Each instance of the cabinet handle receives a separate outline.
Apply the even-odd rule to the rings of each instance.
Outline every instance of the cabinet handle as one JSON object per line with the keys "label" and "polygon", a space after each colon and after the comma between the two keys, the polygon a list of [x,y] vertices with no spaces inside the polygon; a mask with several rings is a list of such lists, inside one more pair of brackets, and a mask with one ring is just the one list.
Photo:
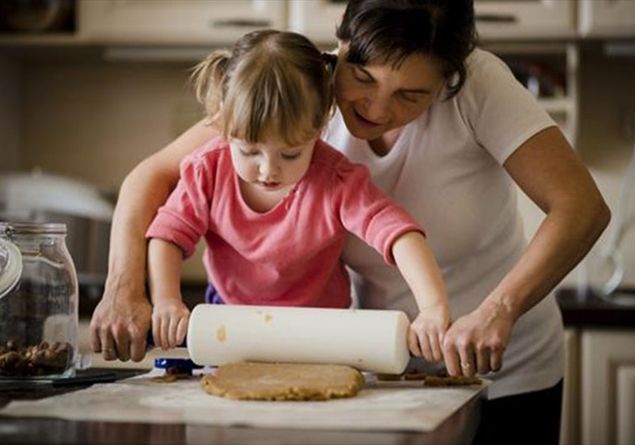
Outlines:
{"label": "cabinet handle", "polygon": [[260,20],[238,19],[226,19],[224,20],[215,20],[210,22],[210,26],[216,28],[224,28],[233,27],[246,28],[271,27],[271,20]]}
{"label": "cabinet handle", "polygon": [[488,14],[476,14],[475,19],[477,22],[500,23],[516,23],[518,20],[515,15],[510,15]]}

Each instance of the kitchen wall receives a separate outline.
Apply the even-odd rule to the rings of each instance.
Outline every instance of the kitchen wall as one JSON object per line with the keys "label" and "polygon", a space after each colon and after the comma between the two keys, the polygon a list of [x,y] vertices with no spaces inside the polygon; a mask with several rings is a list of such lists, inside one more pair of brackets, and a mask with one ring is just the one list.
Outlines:
{"label": "kitchen wall", "polygon": [[185,127],[195,121],[198,108],[187,87],[187,64],[111,63],[98,60],[89,62],[73,61],[57,64],[25,62],[23,78],[24,85],[21,165],[27,168],[38,166],[47,171],[68,175],[91,182],[105,190],[117,190],[125,176],[137,163],[172,140]]}
{"label": "kitchen wall", "polygon": [[3,100],[0,100],[0,171],[10,171],[18,168],[19,162],[20,126],[20,114],[18,111],[21,105],[20,98],[20,84],[19,77],[20,71],[18,66],[5,57],[0,56],[0,96]]}
{"label": "kitchen wall", "polygon": [[[188,82],[188,70],[192,64],[174,63],[111,62],[89,57],[88,60],[65,60],[63,64],[38,60],[22,62],[23,72],[22,125],[21,134],[20,167],[27,170],[37,167],[44,171],[69,176],[92,183],[104,191],[117,192],[127,173],[140,161],[167,144],[201,117],[201,109],[195,101]],[[184,280],[204,280],[206,275],[201,261],[202,245],[197,255],[184,263],[183,276]]]}
{"label": "kitchen wall", "polygon": [[[128,171],[142,159],[166,144],[201,116],[187,84],[187,63],[169,63],[109,62],[96,59],[91,61],[68,61],[58,64],[42,61],[26,61],[22,63],[23,98],[21,102],[21,131],[13,138],[22,140],[19,163],[21,168],[29,169],[37,166],[46,171],[77,177],[93,183],[106,190],[116,190]],[[605,56],[600,45],[591,45],[582,51],[580,66],[580,129],[577,147],[581,157],[590,168],[610,205],[616,205],[621,177],[634,144],[632,135],[625,134],[621,124],[623,114],[635,108],[635,92],[632,88],[632,81],[635,77],[635,58],[610,58]],[[624,283],[635,287],[635,229],[624,241],[624,254],[627,272]],[[197,255],[184,266],[184,279],[204,279],[204,271]],[[540,212],[525,200],[521,206],[527,218],[527,232],[535,230],[540,220]],[[0,117],[7,115],[13,120],[11,110],[18,105],[18,98],[0,102]],[[1,77],[18,75],[15,70],[0,63]],[[566,281],[573,284],[577,278],[573,273]],[[0,119],[0,125],[10,125],[5,119]],[[0,93],[4,82],[0,81]]]}

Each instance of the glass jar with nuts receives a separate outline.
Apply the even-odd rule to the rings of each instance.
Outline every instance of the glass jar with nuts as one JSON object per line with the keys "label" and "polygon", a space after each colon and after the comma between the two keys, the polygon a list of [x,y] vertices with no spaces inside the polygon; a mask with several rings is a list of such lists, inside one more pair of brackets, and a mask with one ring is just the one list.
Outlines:
{"label": "glass jar with nuts", "polygon": [[71,258],[65,244],[66,226],[62,224],[7,223],[0,222],[0,379],[29,379],[67,377],[74,375],[77,358],[78,304],[78,289],[76,272]]}

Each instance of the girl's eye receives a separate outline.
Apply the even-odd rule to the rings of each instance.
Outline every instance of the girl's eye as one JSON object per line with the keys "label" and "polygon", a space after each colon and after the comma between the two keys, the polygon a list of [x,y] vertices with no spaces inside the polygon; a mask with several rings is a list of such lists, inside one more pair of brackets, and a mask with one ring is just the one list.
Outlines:
{"label": "girl's eye", "polygon": [[288,160],[292,160],[297,159],[300,157],[301,153],[297,153],[293,154],[282,154],[282,158]]}
{"label": "girl's eye", "polygon": [[246,151],[241,149],[240,152],[243,156],[250,157],[255,156],[259,153],[256,151]]}

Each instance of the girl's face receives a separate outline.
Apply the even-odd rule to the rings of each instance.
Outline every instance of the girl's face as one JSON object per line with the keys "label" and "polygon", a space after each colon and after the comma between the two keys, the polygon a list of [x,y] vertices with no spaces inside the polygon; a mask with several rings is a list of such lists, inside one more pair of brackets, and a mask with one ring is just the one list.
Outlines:
{"label": "girl's face", "polygon": [[275,138],[267,137],[264,142],[253,144],[248,143],[243,140],[234,138],[230,139],[231,155],[234,167],[241,180],[263,191],[273,192],[284,191],[291,188],[302,178],[309,168],[315,144],[316,138],[296,146],[289,146]]}
{"label": "girl's face", "polygon": [[444,83],[439,63],[433,58],[420,54],[413,54],[407,57],[397,69],[388,64],[370,63],[366,65],[357,65],[345,61],[349,46],[341,44],[335,76],[335,89],[336,101],[348,129],[355,137],[371,141],[379,138],[389,131],[403,126],[416,118],[429,108],[438,95]]}

